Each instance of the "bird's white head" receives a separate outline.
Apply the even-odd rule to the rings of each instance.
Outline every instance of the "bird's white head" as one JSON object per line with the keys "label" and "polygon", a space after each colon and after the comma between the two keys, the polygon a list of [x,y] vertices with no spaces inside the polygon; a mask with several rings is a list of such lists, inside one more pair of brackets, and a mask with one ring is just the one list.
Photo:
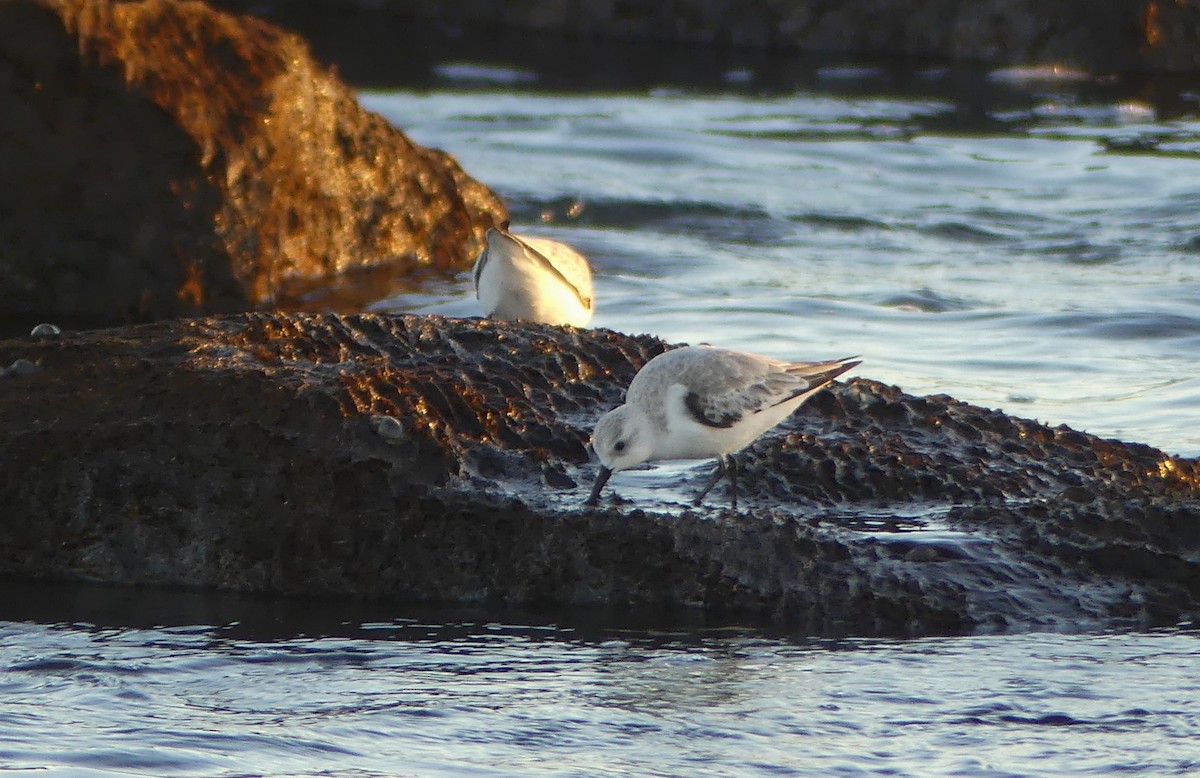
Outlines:
{"label": "bird's white head", "polygon": [[640,409],[631,405],[623,405],[605,414],[597,423],[592,436],[592,445],[602,465],[615,472],[633,467],[648,460],[652,453],[652,442],[648,426]]}
{"label": "bird's white head", "polygon": [[631,468],[650,459],[653,449],[643,412],[635,406],[623,405],[605,414],[598,422],[593,432],[591,444],[602,464],[587,502],[592,505],[597,502],[601,490],[613,472]]}

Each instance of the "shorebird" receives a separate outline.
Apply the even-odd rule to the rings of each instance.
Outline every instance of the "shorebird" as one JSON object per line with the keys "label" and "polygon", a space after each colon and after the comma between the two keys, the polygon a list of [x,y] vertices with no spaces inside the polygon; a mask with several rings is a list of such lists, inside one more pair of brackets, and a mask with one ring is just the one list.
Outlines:
{"label": "shorebird", "polygon": [[557,325],[568,324],[578,327],[586,327],[593,316],[593,286],[591,269],[586,258],[566,244],[543,238],[516,236],[505,229],[491,228],[486,232],[486,245],[475,262],[473,273],[476,295],[488,317],[504,319],[520,319]]}
{"label": "shorebird", "polygon": [[717,469],[692,503],[697,505],[724,475],[729,475],[732,508],[737,506],[737,462],[734,455],[784,419],[816,392],[861,362],[854,357],[822,362],[790,362],[748,353],[703,346],[679,348],[656,356],[643,366],[628,387],[625,404],[605,414],[595,426],[591,444],[602,464],[587,502],[594,505],[611,474],[652,460],[717,458]]}

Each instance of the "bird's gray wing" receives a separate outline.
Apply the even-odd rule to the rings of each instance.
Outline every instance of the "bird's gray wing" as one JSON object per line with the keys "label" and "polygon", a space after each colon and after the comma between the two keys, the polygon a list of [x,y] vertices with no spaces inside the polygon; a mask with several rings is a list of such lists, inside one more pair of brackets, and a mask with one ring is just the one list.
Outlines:
{"label": "bird's gray wing", "polygon": [[694,420],[706,426],[726,428],[733,426],[745,417],[816,391],[859,363],[845,360],[813,363],[786,363],[763,359],[749,355],[734,354],[731,358],[709,363],[704,374],[696,376],[684,375],[682,382],[688,390],[684,398],[684,406]]}
{"label": "bird's gray wing", "polygon": [[569,247],[547,239],[530,238],[509,233],[507,237],[511,238],[521,246],[533,260],[542,266],[550,275],[554,276],[571,289],[584,308],[591,310],[593,293],[590,269],[585,258]]}
{"label": "bird's gray wing", "polygon": [[724,393],[714,393],[708,388],[692,389],[684,396],[684,405],[694,420],[707,426],[728,428],[733,426],[746,417],[786,401],[815,388],[812,384],[800,377],[781,372],[772,372],[750,383],[744,384]]}

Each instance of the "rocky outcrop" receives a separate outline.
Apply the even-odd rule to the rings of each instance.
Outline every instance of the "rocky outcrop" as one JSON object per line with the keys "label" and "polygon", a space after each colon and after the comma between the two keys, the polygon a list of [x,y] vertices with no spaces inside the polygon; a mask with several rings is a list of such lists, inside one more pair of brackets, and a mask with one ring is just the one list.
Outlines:
{"label": "rocky outcrop", "polygon": [[377,115],[365,111],[332,72],[313,61],[303,40],[261,20],[218,12],[198,1],[10,0],[0,7],[0,181],[0,316],[72,317],[109,322],[245,309],[300,295],[316,285],[369,271],[391,276],[429,267],[458,269],[478,254],[485,229],[505,218],[504,207],[490,190],[469,178],[446,153],[417,146]]}
{"label": "rocky outcrop", "polygon": [[[1200,66],[1200,5],[1162,0],[1119,0],[1102,3],[1085,0],[675,0],[657,3],[599,2],[592,0],[552,0],[548,2],[496,2],[492,0],[411,0],[367,3],[362,0],[322,0],[325,15],[342,14],[349,5],[458,28],[466,26],[593,39],[685,42],[703,45],[876,57],[905,57],[996,66],[1056,65],[1103,74],[1118,72],[1196,72]],[[311,13],[282,3],[273,8],[255,2],[257,10],[285,15]],[[250,7],[246,0],[220,0],[228,6]]]}
{"label": "rocky outcrop", "polygon": [[601,508],[583,506],[593,471],[585,445],[591,428],[644,362],[668,346],[657,339],[503,322],[416,317],[251,314],[0,341],[0,366],[23,365],[0,378],[0,574],[28,578],[182,585],[234,590],[467,602],[685,608],[758,615],[812,633],[917,634],[1024,628],[1171,624],[1200,615],[1200,487],[1197,464],[1152,449],[1042,425],[941,397],[916,397],[858,378],[824,392],[746,455],[739,514],[723,508],[719,493],[705,509],[682,507],[708,469],[659,470],[650,489],[637,487],[638,474],[618,474]]}

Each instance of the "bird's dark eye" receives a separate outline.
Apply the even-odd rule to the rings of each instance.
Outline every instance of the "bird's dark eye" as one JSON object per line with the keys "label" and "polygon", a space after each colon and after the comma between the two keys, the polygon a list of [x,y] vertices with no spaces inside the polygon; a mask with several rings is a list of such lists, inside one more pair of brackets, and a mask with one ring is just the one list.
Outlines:
{"label": "bird's dark eye", "polygon": [[618,452],[624,451],[626,447],[626,441],[618,441],[614,446],[614,450]]}

